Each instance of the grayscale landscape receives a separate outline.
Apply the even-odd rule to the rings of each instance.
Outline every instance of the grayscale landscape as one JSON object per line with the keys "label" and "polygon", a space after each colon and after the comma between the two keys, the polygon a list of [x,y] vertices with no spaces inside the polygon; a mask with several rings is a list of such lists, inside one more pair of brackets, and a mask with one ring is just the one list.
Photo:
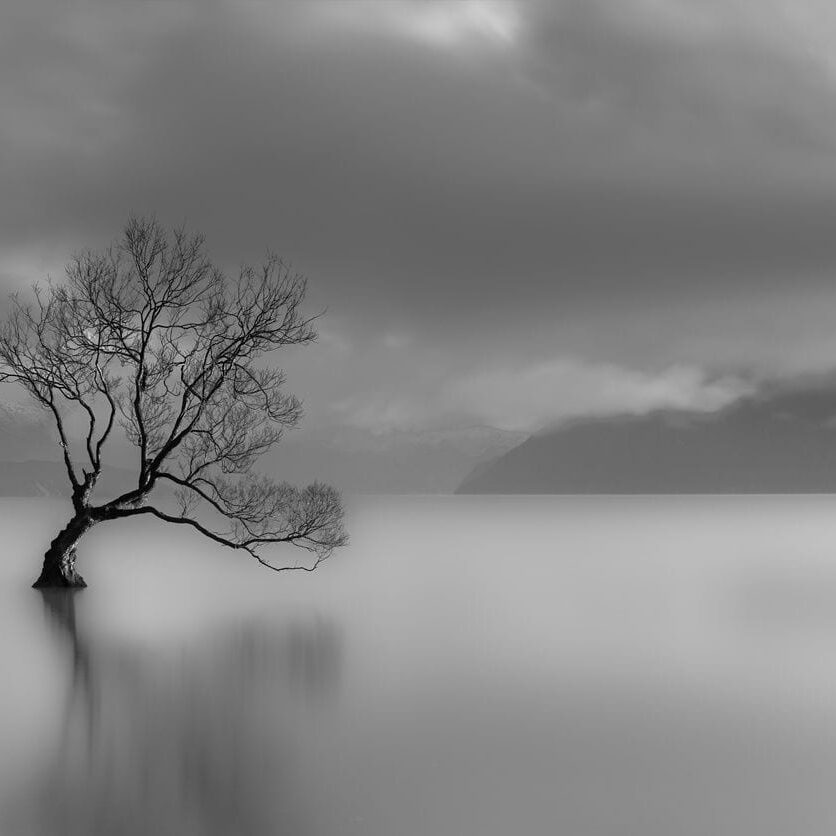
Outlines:
{"label": "grayscale landscape", "polygon": [[818,0],[174,0],[163,2],[9,0],[0,9],[0,810],[0,836],[834,836],[836,815],[836,8]]}

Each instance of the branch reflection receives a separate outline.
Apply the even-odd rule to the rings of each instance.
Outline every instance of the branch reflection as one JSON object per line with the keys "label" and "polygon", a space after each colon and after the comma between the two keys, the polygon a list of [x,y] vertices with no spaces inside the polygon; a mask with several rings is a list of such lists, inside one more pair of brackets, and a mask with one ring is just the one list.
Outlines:
{"label": "branch reflection", "polygon": [[43,834],[218,834],[311,833],[315,789],[306,785],[297,728],[301,710],[335,695],[339,689],[344,639],[339,625],[324,617],[280,626],[257,620],[223,632],[209,632],[197,642],[163,649],[117,645],[97,641],[82,628],[83,593],[42,591],[44,609],[72,662],[60,739],[52,762],[30,801],[26,820]]}

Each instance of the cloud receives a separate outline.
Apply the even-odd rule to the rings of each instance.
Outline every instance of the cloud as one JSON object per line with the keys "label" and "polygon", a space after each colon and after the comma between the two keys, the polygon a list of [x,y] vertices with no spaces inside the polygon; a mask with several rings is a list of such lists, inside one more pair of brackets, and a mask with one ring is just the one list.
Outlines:
{"label": "cloud", "polygon": [[332,0],[324,3],[313,4],[310,11],[315,20],[326,26],[334,27],[343,35],[348,31],[363,34],[402,38],[435,48],[454,50],[482,46],[511,46],[516,41],[521,21],[521,14],[517,4],[512,2],[491,2],[487,0],[389,0],[383,3],[372,0],[358,0],[348,3],[343,0]]}
{"label": "cloud", "polygon": [[712,377],[696,367],[674,366],[655,373],[638,371],[611,364],[594,364],[568,359],[559,359],[522,368],[492,370],[468,374],[447,381],[435,391],[422,397],[406,392],[385,396],[345,399],[333,407],[345,424],[378,433],[406,429],[418,430],[454,424],[486,425],[508,430],[533,432],[572,418],[621,414],[641,414],[660,409],[714,412],[755,391],[752,383],[730,376]]}
{"label": "cloud", "polygon": [[[836,247],[828,219],[836,209],[836,122],[824,47],[828,22],[804,50],[799,41],[815,28],[803,21],[783,34],[780,3],[570,0],[537,3],[406,0],[380,2],[101,4],[64,8],[32,0],[15,4],[0,37],[0,141],[5,152],[0,162],[0,247],[98,246],[114,236],[129,210],[156,211],[167,222],[187,221],[205,231],[216,255],[234,264],[274,246],[312,276],[314,289],[331,308],[369,322],[391,313],[447,328],[497,307],[522,313],[628,295],[648,297],[694,284],[747,286],[786,280],[817,283],[821,265],[836,266]],[[502,60],[442,61],[432,40],[451,57],[475,44],[511,44]]]}
{"label": "cloud", "polygon": [[[320,354],[312,346],[292,380],[314,413],[334,401],[348,404],[341,416],[371,425],[477,419],[529,426],[582,409],[644,408],[642,404],[710,403],[719,381],[693,370],[755,368],[758,373],[826,367],[832,347],[826,315],[836,263],[836,112],[833,108],[836,12],[821,0],[555,0],[515,2],[409,0],[249,3],[54,3],[12,0],[0,31],[0,291],[59,271],[73,250],[111,241],[130,211],[156,211],[163,223],[185,222],[206,234],[213,257],[233,269],[273,248],[311,278],[311,310],[328,309]],[[816,302],[817,316],[787,306],[792,295]]]}
{"label": "cloud", "polygon": [[751,391],[751,387],[742,381],[726,377],[711,379],[702,370],[691,367],[673,367],[656,374],[625,369],[612,364],[590,365],[568,360],[560,360],[525,369],[483,373],[449,384],[442,396],[442,402],[449,407],[484,417],[484,423],[508,429],[532,431],[568,418],[614,414],[643,414],[658,409],[672,409],[705,412],[716,411]]}

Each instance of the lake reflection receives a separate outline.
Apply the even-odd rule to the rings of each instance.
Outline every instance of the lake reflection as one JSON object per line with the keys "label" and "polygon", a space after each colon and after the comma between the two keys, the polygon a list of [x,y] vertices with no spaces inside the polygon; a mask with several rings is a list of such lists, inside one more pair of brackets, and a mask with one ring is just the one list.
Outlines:
{"label": "lake reflection", "polygon": [[278,627],[253,621],[226,632],[207,630],[206,636],[165,653],[142,648],[98,646],[84,628],[84,593],[42,592],[43,607],[69,663],[68,691],[55,699],[63,712],[60,740],[42,775],[33,783],[34,795],[23,801],[25,826],[34,832],[49,834],[131,834],[168,833],[225,834],[310,833],[293,724],[293,700],[314,704],[335,694],[339,683],[343,637],[333,621],[315,620]]}
{"label": "lake reflection", "polygon": [[64,511],[54,504],[0,502],[0,519],[11,558],[0,588],[0,663],[0,835],[103,834],[321,834],[325,836],[505,836],[512,833],[611,836],[831,836],[836,827],[836,498],[490,498],[367,498],[351,504],[352,545],[313,576],[276,576],[168,529],[145,525],[97,530],[85,545],[83,568],[91,588],[69,595],[30,591],[33,543],[48,536]]}

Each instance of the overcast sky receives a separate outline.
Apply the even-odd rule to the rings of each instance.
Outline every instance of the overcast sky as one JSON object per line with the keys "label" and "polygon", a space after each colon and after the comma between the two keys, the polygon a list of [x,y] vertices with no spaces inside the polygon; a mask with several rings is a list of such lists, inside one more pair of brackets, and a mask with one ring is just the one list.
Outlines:
{"label": "overcast sky", "polygon": [[596,0],[517,2],[404,0],[311,2],[53,2],[5,0],[0,18],[0,283],[13,289],[61,269],[73,249],[102,246],[117,235],[130,211],[204,231],[213,257],[230,268],[275,249],[311,280],[311,308],[328,305],[319,343],[287,359],[289,378],[315,426],[348,425],[379,431],[484,424],[531,431],[568,415],[647,410],[661,405],[714,410],[765,381],[836,369],[836,6],[825,0]]}

